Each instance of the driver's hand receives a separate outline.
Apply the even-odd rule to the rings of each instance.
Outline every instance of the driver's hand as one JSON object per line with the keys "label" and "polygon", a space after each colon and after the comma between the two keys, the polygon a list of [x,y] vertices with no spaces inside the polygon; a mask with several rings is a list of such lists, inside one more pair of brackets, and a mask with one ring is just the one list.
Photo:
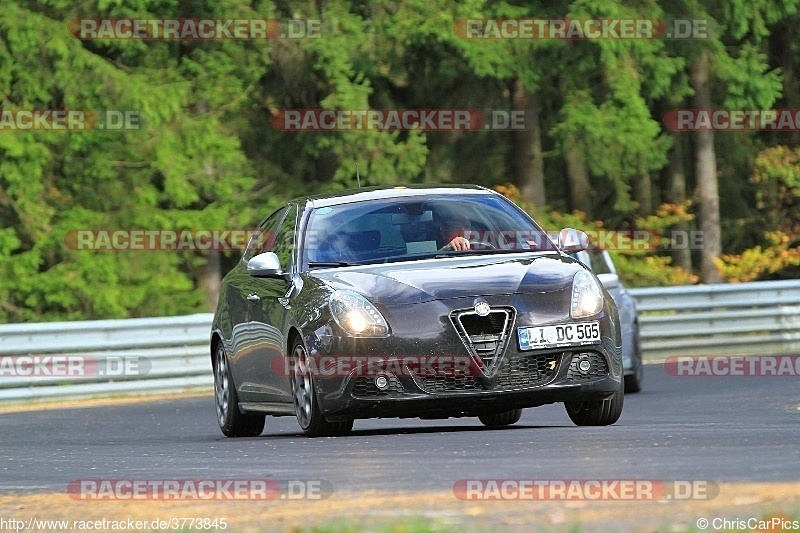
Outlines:
{"label": "driver's hand", "polygon": [[467,239],[462,236],[458,236],[451,240],[448,245],[452,250],[457,251],[463,251],[471,249],[470,243]]}

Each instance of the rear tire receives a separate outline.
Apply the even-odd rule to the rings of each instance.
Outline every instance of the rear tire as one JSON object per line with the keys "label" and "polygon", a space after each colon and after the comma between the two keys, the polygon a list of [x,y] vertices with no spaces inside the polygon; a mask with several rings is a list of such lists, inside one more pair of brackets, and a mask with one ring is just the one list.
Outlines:
{"label": "rear tire", "polygon": [[259,436],[263,431],[265,424],[265,415],[242,414],[239,409],[236,388],[231,375],[229,363],[222,343],[218,341],[215,353],[214,368],[215,403],[218,423],[223,434],[229,437],[250,437]]}
{"label": "rear tire", "polygon": [[354,420],[331,422],[327,421],[319,408],[314,385],[314,379],[310,359],[301,340],[297,339],[294,344],[292,350],[290,368],[291,389],[298,423],[306,436],[311,437],[336,436],[347,435],[352,429]]}
{"label": "rear tire", "polygon": [[520,420],[522,413],[522,409],[514,409],[508,411],[497,413],[485,414],[478,417],[482,424],[488,427],[499,427],[511,425]]}
{"label": "rear tire", "polygon": [[638,323],[634,323],[634,333],[633,337],[634,341],[633,363],[634,373],[625,376],[625,393],[637,393],[641,391],[643,379],[643,369],[639,328]]}
{"label": "rear tire", "polygon": [[624,401],[624,384],[621,384],[618,390],[609,399],[587,401],[565,402],[565,408],[571,420],[578,426],[602,426],[614,424],[618,420],[621,415]]}

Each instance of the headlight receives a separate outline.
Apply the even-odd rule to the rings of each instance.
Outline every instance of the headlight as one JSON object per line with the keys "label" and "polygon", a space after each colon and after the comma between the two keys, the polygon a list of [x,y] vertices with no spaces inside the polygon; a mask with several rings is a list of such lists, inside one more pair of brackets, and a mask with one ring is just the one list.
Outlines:
{"label": "headlight", "polygon": [[573,318],[579,318],[591,316],[596,314],[602,309],[603,303],[603,298],[602,291],[598,283],[592,275],[588,271],[581,270],[574,275],[571,299],[571,308],[570,313]]}
{"label": "headlight", "polygon": [[384,318],[374,305],[369,302],[366,298],[356,292],[344,290],[336,290],[329,298],[331,313],[336,323],[348,333],[355,336],[370,337],[380,337],[388,335],[389,329]]}

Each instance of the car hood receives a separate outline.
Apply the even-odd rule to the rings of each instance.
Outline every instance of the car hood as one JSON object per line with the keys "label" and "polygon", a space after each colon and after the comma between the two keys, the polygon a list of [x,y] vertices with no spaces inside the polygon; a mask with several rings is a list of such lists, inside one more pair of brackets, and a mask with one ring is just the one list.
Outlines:
{"label": "car hood", "polygon": [[509,257],[497,256],[474,256],[463,258],[443,258],[419,261],[350,267],[313,271],[313,276],[326,284],[332,289],[350,289],[366,296],[375,303],[392,304],[420,303],[428,301],[466,297],[523,293],[544,293],[560,291],[571,287],[575,272],[584,268],[580,264],[570,258],[556,254],[525,255]]}

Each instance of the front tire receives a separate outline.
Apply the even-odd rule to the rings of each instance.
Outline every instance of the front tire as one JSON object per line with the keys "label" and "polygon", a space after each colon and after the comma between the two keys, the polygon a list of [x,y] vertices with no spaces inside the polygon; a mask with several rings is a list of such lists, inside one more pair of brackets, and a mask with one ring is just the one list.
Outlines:
{"label": "front tire", "polygon": [[218,423],[223,434],[229,437],[250,437],[259,436],[263,431],[265,424],[265,415],[244,414],[239,411],[238,398],[225,351],[223,345],[219,342],[215,352],[214,369],[215,400]]}
{"label": "front tire", "polygon": [[482,424],[488,427],[501,427],[511,425],[519,421],[522,415],[522,409],[514,409],[508,411],[497,413],[485,414],[478,417]]}
{"label": "front tire", "polygon": [[353,420],[333,422],[327,421],[318,406],[314,385],[311,360],[301,340],[297,339],[293,345],[290,369],[291,388],[297,420],[305,435],[310,437],[337,436],[345,435],[352,430]]}
{"label": "front tire", "polygon": [[621,415],[624,401],[624,384],[621,384],[619,388],[610,398],[602,400],[565,402],[565,408],[571,420],[578,426],[602,426],[614,424],[618,420]]}

